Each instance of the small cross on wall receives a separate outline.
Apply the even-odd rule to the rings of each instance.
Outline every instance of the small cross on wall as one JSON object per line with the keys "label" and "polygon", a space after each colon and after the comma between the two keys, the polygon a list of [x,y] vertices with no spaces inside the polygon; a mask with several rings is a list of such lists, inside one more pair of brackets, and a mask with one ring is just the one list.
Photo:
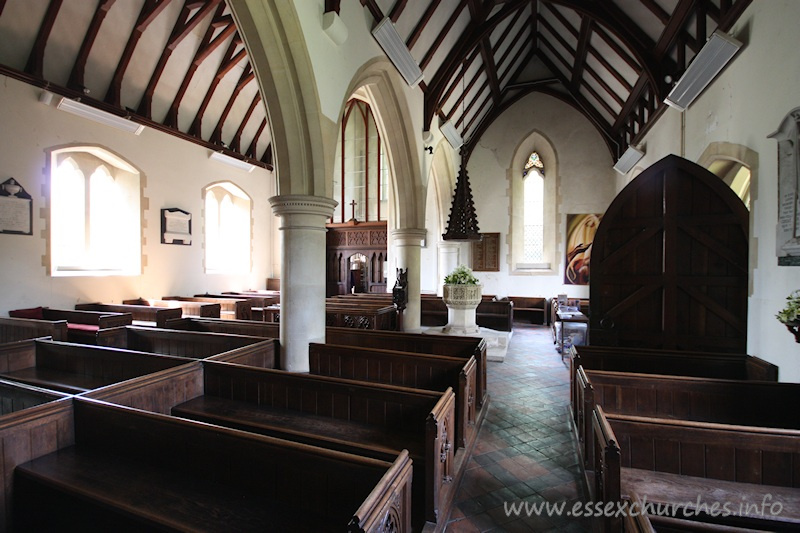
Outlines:
{"label": "small cross on wall", "polygon": [[349,205],[351,206],[351,220],[355,220],[355,208],[357,204],[358,203],[354,200],[353,199]]}

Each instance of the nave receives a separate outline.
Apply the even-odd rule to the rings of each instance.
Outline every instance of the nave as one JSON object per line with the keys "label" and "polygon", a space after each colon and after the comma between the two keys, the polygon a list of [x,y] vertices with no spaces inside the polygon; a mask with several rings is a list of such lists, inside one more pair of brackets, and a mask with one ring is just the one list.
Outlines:
{"label": "nave", "polygon": [[574,502],[585,498],[582,475],[569,418],[569,381],[568,368],[554,348],[550,327],[516,322],[504,363],[489,362],[488,373],[489,409],[483,422],[471,459],[455,497],[455,502],[446,528],[447,532],[579,532],[592,530],[588,520],[565,517],[519,516],[506,514],[505,506],[523,502],[556,504],[567,502],[565,508],[570,509]]}

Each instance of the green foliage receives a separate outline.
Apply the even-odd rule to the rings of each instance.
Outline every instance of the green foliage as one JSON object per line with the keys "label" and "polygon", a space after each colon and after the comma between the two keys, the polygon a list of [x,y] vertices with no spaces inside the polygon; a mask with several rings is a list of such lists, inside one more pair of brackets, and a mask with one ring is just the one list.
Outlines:
{"label": "green foliage", "polygon": [[785,324],[800,322],[800,290],[795,290],[786,297],[787,305],[775,316],[779,321]]}
{"label": "green foliage", "polygon": [[475,285],[479,284],[479,280],[474,275],[471,269],[464,265],[460,265],[444,278],[444,284],[456,284]]}

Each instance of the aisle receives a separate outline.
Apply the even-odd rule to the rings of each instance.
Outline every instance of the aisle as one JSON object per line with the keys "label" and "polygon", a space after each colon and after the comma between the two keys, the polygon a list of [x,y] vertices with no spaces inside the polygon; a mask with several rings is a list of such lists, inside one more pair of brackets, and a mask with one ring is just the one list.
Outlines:
{"label": "aisle", "polygon": [[[572,508],[574,502],[583,500],[583,490],[575,446],[568,419],[569,382],[567,369],[554,349],[549,327],[515,324],[505,361],[488,365],[489,410],[484,421],[471,459],[458,490],[446,532],[473,532],[590,531],[590,526],[586,519],[563,516],[528,514],[534,504],[565,504],[564,512]],[[512,506],[522,512],[514,515]]]}

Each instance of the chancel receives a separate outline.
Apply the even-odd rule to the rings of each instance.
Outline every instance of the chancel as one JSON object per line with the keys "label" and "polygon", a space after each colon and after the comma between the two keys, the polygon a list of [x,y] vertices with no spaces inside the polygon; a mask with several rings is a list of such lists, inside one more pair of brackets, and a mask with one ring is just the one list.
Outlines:
{"label": "chancel", "polygon": [[[800,317],[797,310],[800,251],[798,50],[800,3],[794,0],[610,0],[594,2],[551,0],[237,0],[100,2],[6,0],[0,3],[0,238],[3,290],[0,294],[0,530],[363,531],[788,531],[800,528],[800,421],[791,408],[800,402]],[[454,272],[470,272],[469,328],[451,328],[444,281]],[[645,503],[673,509],[668,515],[630,513]],[[593,513],[599,501],[623,511],[611,516]],[[737,512],[722,516],[705,510],[733,502]],[[768,502],[763,513],[740,502]]]}

